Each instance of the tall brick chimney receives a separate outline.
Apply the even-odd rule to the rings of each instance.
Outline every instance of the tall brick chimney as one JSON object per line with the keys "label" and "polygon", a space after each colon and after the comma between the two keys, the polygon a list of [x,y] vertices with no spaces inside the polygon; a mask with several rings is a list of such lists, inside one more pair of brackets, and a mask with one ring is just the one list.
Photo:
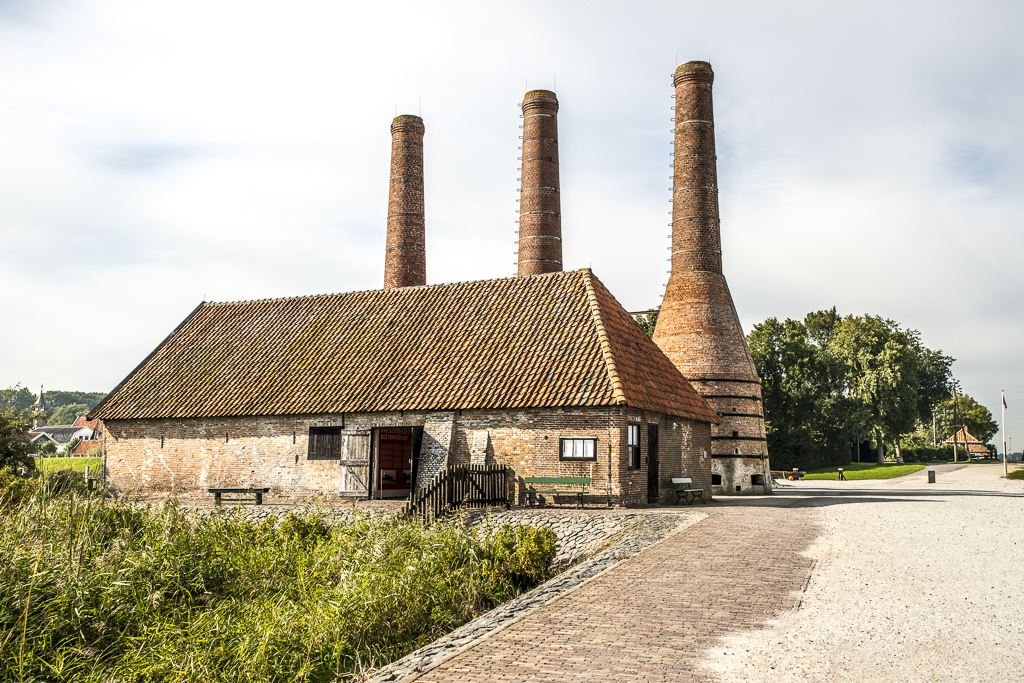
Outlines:
{"label": "tall brick chimney", "polygon": [[771,484],[759,379],[722,270],[722,260],[712,97],[713,70],[708,62],[694,61],[677,67],[673,80],[676,89],[672,229],[672,266],[654,336],[654,340],[713,409],[723,417],[722,425],[713,426],[712,443],[714,493],[724,495],[768,492]]}
{"label": "tall brick chimney", "polygon": [[426,285],[423,155],[423,137],[425,130],[422,118],[412,115],[403,115],[395,118],[391,124],[392,142],[391,170],[387,224],[387,242],[385,264],[384,288]]}
{"label": "tall brick chimney", "polygon": [[524,123],[523,128],[520,216],[518,239],[518,276],[524,276],[563,271],[562,257],[557,132],[557,120],[558,102],[555,93],[545,90],[534,90],[526,93],[522,106]]}

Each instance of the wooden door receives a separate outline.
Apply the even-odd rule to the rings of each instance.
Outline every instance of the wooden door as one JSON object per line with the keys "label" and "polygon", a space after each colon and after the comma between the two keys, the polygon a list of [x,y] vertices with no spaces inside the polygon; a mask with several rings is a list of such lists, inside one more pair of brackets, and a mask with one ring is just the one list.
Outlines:
{"label": "wooden door", "polygon": [[658,424],[648,424],[648,503],[657,503],[659,500],[659,488],[660,484],[659,473],[659,463]]}
{"label": "wooden door", "polygon": [[340,474],[339,495],[345,497],[359,497],[368,498],[370,493],[371,474],[370,461],[370,432],[342,433],[342,447],[340,467]]}

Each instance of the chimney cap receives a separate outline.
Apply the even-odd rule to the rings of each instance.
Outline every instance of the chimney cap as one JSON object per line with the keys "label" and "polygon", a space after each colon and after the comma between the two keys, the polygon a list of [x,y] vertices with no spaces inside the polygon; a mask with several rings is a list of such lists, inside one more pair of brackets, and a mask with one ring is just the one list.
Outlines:
{"label": "chimney cap", "polygon": [[523,102],[526,102],[533,99],[549,99],[557,102],[557,96],[553,91],[547,90],[531,90],[525,94]]}
{"label": "chimney cap", "polygon": [[417,129],[421,132],[426,131],[421,117],[414,115],[399,115],[394,118],[391,127],[392,133],[401,129]]}
{"label": "chimney cap", "polygon": [[680,83],[690,81],[704,81],[712,84],[714,77],[714,73],[709,62],[703,61],[691,61],[678,66],[673,76],[674,85],[678,86]]}

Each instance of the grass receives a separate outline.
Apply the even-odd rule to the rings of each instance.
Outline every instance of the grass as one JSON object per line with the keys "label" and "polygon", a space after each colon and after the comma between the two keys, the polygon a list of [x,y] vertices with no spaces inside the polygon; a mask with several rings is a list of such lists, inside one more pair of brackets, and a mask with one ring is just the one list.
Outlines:
{"label": "grass", "polygon": [[1010,472],[1006,475],[1006,479],[1015,480],[1024,480],[1024,468],[1019,468],[1014,471]]}
{"label": "grass", "polygon": [[93,473],[98,477],[101,464],[101,457],[56,457],[54,458],[39,458],[35,461],[37,469],[43,472],[53,472],[61,470],[71,470],[77,472],[84,472],[86,467],[90,467],[91,477]]}
{"label": "grass", "polygon": [[[896,478],[917,472],[925,468],[925,464],[888,464],[880,465],[876,463],[852,463],[843,467],[845,478],[849,480],[864,480]],[[838,473],[838,467],[828,467],[808,471],[803,480],[836,480]]]}
{"label": "grass", "polygon": [[481,536],[459,524],[403,522],[380,515],[365,515],[334,525],[315,513],[251,523],[235,512],[221,512],[202,519],[172,504],[151,508],[88,494],[76,473],[59,472],[28,479],[0,472],[0,667],[0,681],[78,681],[138,683],[296,681],[315,683],[350,679],[367,667],[388,663],[546,579],[556,550],[552,530],[502,528],[495,536]]}

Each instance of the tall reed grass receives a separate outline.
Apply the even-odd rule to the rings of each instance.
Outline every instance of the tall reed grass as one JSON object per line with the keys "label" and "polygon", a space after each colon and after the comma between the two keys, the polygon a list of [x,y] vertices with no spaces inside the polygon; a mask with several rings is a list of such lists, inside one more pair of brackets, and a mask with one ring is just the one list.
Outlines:
{"label": "tall reed grass", "polygon": [[5,681],[175,682],[180,681],[335,681],[396,659],[545,579],[555,554],[554,534],[548,530],[503,528],[494,538],[482,537],[456,523],[423,524],[367,515],[333,526],[321,515],[309,514],[255,523],[229,512],[202,519],[172,503],[153,509],[89,493],[64,472],[26,482],[10,476],[0,477],[0,676]]}

